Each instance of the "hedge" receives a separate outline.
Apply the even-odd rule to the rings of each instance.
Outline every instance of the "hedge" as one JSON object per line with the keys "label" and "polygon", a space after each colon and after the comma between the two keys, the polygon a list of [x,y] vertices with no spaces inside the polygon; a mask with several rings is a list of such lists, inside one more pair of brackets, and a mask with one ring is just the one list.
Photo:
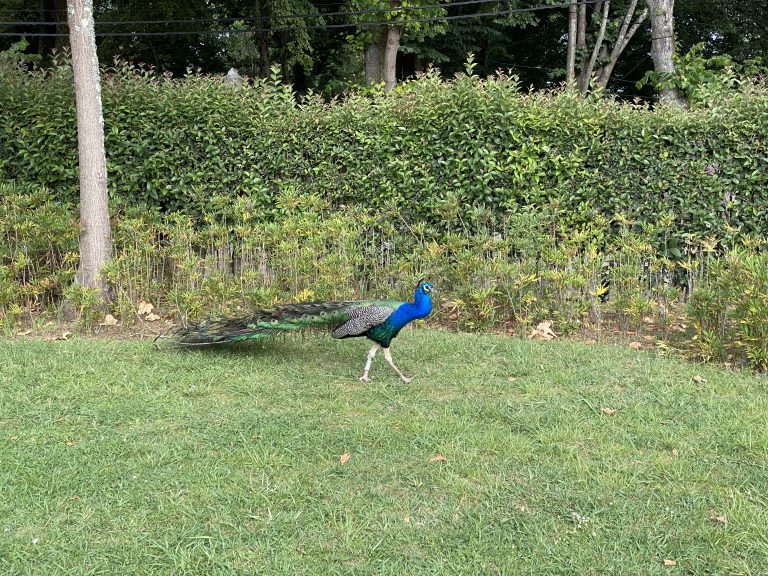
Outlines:
{"label": "hedge", "polygon": [[[522,93],[515,78],[501,75],[483,81],[470,73],[446,82],[435,73],[404,83],[391,94],[351,94],[345,100],[327,102],[311,94],[299,103],[288,88],[275,81],[259,81],[238,90],[216,78],[193,75],[177,79],[119,65],[103,72],[103,95],[110,195],[116,212],[128,205],[183,212],[194,217],[225,212],[235,197],[244,198],[253,218],[270,222],[281,214],[276,199],[283,194],[316,193],[337,207],[355,205],[396,216],[410,225],[422,223],[444,231],[488,229],[506,214],[547,207],[559,221],[580,229],[601,217],[633,222],[677,257],[684,242],[705,237],[727,238],[747,233],[764,234],[768,228],[768,88],[749,84],[708,106],[686,111],[623,103],[598,95],[584,100],[567,91]],[[45,185],[62,201],[76,203],[78,192],[74,92],[69,67],[61,65],[48,70],[28,72],[7,66],[0,71],[0,179]]]}

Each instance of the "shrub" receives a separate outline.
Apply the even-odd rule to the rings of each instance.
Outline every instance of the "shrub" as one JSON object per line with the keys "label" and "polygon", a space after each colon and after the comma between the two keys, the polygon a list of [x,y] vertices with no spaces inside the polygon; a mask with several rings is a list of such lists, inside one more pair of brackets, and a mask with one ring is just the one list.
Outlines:
{"label": "shrub", "polygon": [[[710,235],[725,239],[768,230],[768,92],[762,85],[745,84],[711,105],[684,111],[624,104],[598,96],[583,100],[568,92],[520,94],[516,78],[502,75],[484,81],[468,74],[444,82],[432,71],[386,95],[374,91],[328,102],[310,94],[298,104],[289,89],[278,82],[258,80],[239,91],[215,78],[192,75],[179,79],[155,75],[152,71],[117,65],[105,71],[103,89],[110,194],[114,208],[141,206],[189,215],[199,223],[204,215],[220,215],[240,197],[252,207],[252,218],[261,222],[279,221],[283,212],[276,200],[286,192],[317,195],[335,209],[364,206],[373,213],[396,213],[403,227],[424,223],[440,234],[500,231],[508,214],[552,208],[558,225],[583,229],[598,217],[611,220],[619,213],[656,248],[672,258],[682,258],[686,243]],[[40,183],[53,190],[60,201],[77,202],[77,187],[74,95],[70,70],[64,65],[26,73],[15,67],[0,67],[0,102],[5,114],[0,128],[0,178]],[[609,227],[608,236],[616,234],[619,226]]]}
{"label": "shrub", "polygon": [[768,253],[756,251],[757,246],[766,246],[762,239],[754,243],[747,242],[751,249],[742,248],[730,251],[722,259],[713,259],[709,265],[706,281],[692,293],[688,307],[688,315],[694,329],[693,348],[697,355],[705,360],[723,360],[729,357],[737,359],[744,358],[752,365],[762,370],[768,370],[768,288]]}
{"label": "shrub", "polygon": [[65,289],[73,280],[78,259],[77,251],[78,225],[68,208],[53,200],[52,195],[47,189],[0,183],[0,318],[6,316],[15,317],[26,313],[38,312],[54,307],[58,304]]}

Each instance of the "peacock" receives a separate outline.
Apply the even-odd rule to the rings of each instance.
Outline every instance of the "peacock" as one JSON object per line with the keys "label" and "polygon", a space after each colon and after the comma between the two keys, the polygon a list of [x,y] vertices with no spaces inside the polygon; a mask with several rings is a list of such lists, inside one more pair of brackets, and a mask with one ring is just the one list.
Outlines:
{"label": "peacock", "polygon": [[385,360],[403,382],[408,383],[413,378],[405,376],[393,362],[389,344],[410,321],[426,317],[432,310],[432,284],[422,279],[416,285],[413,302],[389,300],[334,301],[284,304],[268,308],[255,309],[245,316],[213,318],[176,330],[169,339],[176,346],[187,347],[222,344],[267,338],[271,336],[311,329],[331,329],[331,337],[339,339],[365,336],[373,342],[366,361],[361,381],[370,382],[369,374],[373,360],[378,350],[382,347]]}

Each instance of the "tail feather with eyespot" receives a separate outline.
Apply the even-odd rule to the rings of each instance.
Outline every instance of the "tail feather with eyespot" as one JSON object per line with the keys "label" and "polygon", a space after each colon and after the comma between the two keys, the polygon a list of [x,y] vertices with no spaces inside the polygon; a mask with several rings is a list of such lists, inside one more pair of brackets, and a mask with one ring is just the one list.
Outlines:
{"label": "tail feather with eyespot", "polygon": [[349,320],[351,310],[365,306],[368,302],[348,301],[318,302],[288,304],[267,308],[255,309],[246,315],[237,317],[221,317],[211,318],[179,329],[170,335],[170,342],[179,347],[222,344],[262,339],[277,335],[315,329],[326,329],[331,330]]}

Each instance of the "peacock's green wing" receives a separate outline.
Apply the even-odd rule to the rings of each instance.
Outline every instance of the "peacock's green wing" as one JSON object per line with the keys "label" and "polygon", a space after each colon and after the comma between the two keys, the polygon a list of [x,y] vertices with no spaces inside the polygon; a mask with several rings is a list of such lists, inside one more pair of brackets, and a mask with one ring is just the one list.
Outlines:
{"label": "peacock's green wing", "polygon": [[348,308],[348,319],[344,322],[336,327],[331,333],[333,338],[344,338],[364,335],[368,330],[385,322],[402,302],[391,300],[386,300],[382,301],[376,301],[364,302],[359,305]]}

